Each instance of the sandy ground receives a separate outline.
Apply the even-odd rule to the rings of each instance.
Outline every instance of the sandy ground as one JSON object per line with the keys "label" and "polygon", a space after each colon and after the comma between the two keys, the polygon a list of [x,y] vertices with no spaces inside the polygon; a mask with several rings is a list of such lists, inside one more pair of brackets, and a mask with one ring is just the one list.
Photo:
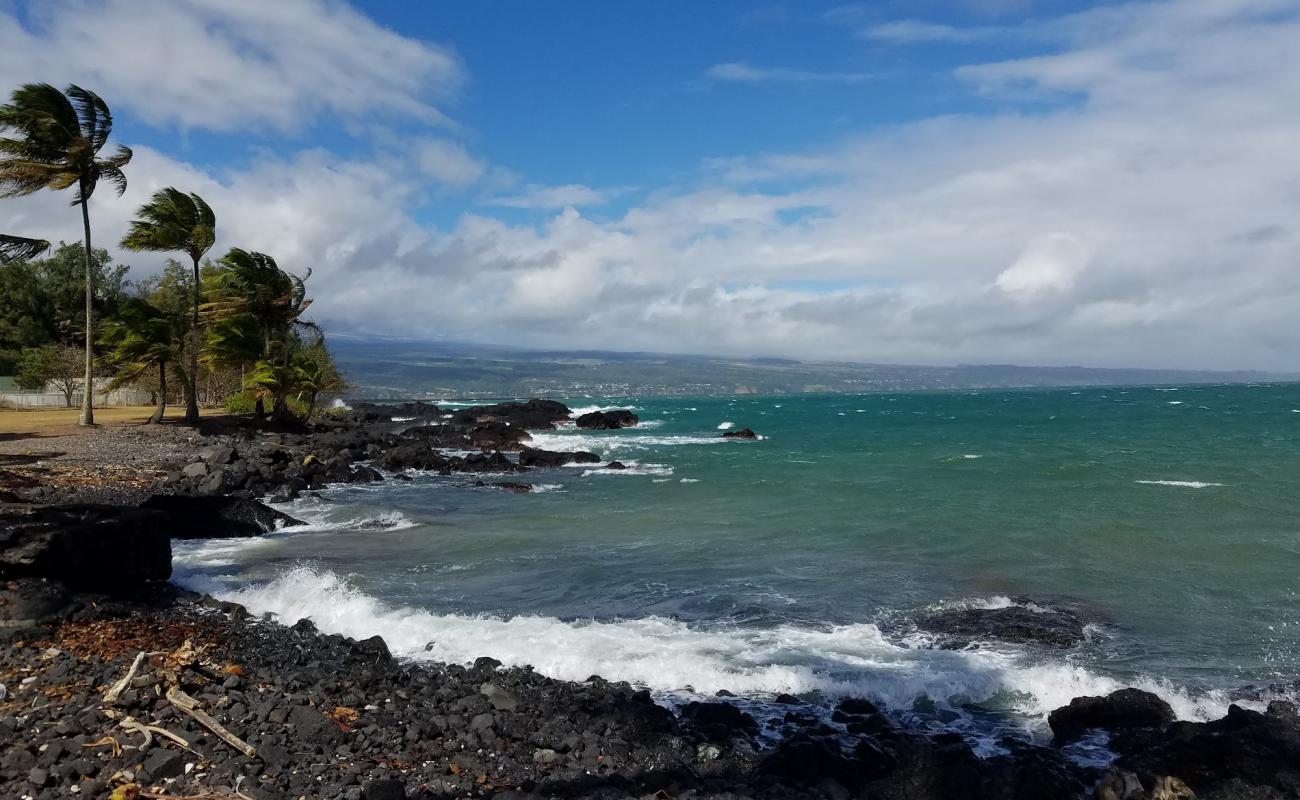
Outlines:
{"label": "sandy ground", "polygon": [[[0,409],[0,441],[7,441],[17,435],[46,437],[73,434],[78,431],[79,409],[54,409],[26,410]],[[97,408],[94,413],[96,424],[103,427],[124,425],[143,424],[153,412],[153,406],[126,406],[118,407]],[[185,408],[172,406],[167,409],[165,420],[180,420],[183,416]],[[223,413],[220,409],[202,409],[201,416],[213,416]]]}

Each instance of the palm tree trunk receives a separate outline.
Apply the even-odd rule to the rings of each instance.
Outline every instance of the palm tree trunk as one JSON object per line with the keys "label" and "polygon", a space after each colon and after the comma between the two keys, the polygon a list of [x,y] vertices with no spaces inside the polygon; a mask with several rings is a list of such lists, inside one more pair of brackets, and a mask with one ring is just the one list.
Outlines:
{"label": "palm tree trunk", "polygon": [[84,181],[81,187],[81,202],[84,230],[85,266],[85,366],[82,407],[79,422],[80,426],[94,426],[93,411],[93,297],[94,286],[92,260],[93,256],[88,209],[88,198]]}
{"label": "palm tree trunk", "polygon": [[162,421],[165,412],[167,387],[166,376],[166,361],[159,361],[159,384],[158,401],[155,410],[148,420],[148,424],[156,424]]}
{"label": "palm tree trunk", "polygon": [[190,373],[191,379],[188,385],[188,394],[186,402],[185,422],[192,425],[197,423],[199,416],[197,396],[198,356],[199,344],[200,271],[199,266],[199,260],[196,256],[193,260],[193,294],[192,323],[190,340]]}

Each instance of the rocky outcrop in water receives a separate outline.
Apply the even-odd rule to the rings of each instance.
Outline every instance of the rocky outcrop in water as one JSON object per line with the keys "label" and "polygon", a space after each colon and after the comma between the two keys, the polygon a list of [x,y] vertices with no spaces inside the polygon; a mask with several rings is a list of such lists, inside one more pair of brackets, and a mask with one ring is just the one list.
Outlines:
{"label": "rocky outcrop in water", "polygon": [[610,410],[608,411],[595,411],[578,416],[574,421],[578,428],[594,430],[612,430],[633,427],[640,423],[639,417],[629,410]]}
{"label": "rocky outcrop in water", "polygon": [[303,523],[258,501],[248,498],[222,495],[193,497],[173,495],[155,495],[144,502],[140,507],[159,511],[167,515],[167,527],[172,539],[213,539],[257,536],[280,528]]}
{"label": "rocky outcrop in water", "polygon": [[583,451],[569,452],[557,452],[525,447],[520,451],[519,460],[520,465],[527,467],[546,468],[556,468],[570,464],[597,463],[601,461],[600,457],[593,453]]}
{"label": "rocky outcrop in water", "polygon": [[1059,648],[1071,647],[1083,640],[1085,623],[1073,612],[1055,608],[1031,609],[1021,605],[1012,605],[1000,608],[954,608],[927,614],[916,621],[921,629],[940,635],[938,645],[945,649],[963,649],[975,643],[994,641],[1031,644]]}
{"label": "rocky outcrop in water", "polygon": [[569,420],[571,413],[566,405],[552,400],[533,399],[522,402],[512,402],[464,408],[453,413],[451,422],[458,425],[469,425],[488,422],[502,422],[518,428],[541,430],[555,428],[557,424]]}
{"label": "rocky outcrop in water", "polygon": [[1101,729],[1110,732],[1139,729],[1162,730],[1175,720],[1174,712],[1167,702],[1149,692],[1131,688],[1117,691],[1104,697],[1090,696],[1074,698],[1067,706],[1053,710],[1049,716],[1049,723],[1057,742],[1068,742],[1081,736],[1091,729]]}
{"label": "rocky outcrop in water", "polygon": [[732,431],[730,430],[722,433],[722,438],[730,439],[749,440],[758,440],[758,435],[752,429],[746,428]]}

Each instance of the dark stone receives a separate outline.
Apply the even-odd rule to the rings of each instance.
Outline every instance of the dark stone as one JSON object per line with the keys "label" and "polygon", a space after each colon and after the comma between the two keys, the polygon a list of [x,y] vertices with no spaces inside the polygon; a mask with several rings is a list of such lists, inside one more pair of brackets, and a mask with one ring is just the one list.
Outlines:
{"label": "dark stone", "polygon": [[519,464],[526,467],[549,468],[556,468],[573,463],[596,463],[600,462],[600,457],[593,453],[583,451],[571,452],[557,452],[525,447],[520,451]]}
{"label": "dark stone", "polygon": [[393,658],[385,641],[381,636],[376,635],[357,642],[354,647],[356,652],[372,663],[380,663],[389,664],[393,663]]}
{"label": "dark stone", "polygon": [[1206,723],[1173,722],[1162,735],[1138,741],[1139,747],[1122,755],[1115,766],[1136,773],[1145,785],[1152,785],[1159,776],[1176,776],[1202,797],[1263,798],[1300,796],[1300,717],[1294,704],[1275,700],[1263,713],[1232,706],[1224,718]]}
{"label": "dark stone", "polygon": [[754,718],[730,703],[720,702],[691,702],[681,709],[681,718],[690,723],[708,738],[720,741],[728,739],[740,734],[751,734],[758,731],[759,726]]}
{"label": "dark stone", "polygon": [[842,700],[838,703],[835,709],[837,713],[848,715],[869,715],[879,713],[879,707],[864,698],[850,697]]}
{"label": "dark stone", "polygon": [[973,608],[945,610],[928,615],[917,621],[920,628],[943,635],[939,645],[945,649],[963,649],[976,641],[997,641],[1034,644],[1062,648],[1073,646],[1084,639],[1084,622],[1075,614],[1066,610],[1052,609],[1039,612],[1017,605],[988,609]]}
{"label": "dark stone", "polygon": [[1170,705],[1155,695],[1141,690],[1129,688],[1117,691],[1105,697],[1090,696],[1075,698],[1067,706],[1053,710],[1049,716],[1049,724],[1057,740],[1063,742],[1077,738],[1091,728],[1099,728],[1111,731],[1135,728],[1152,728],[1163,729],[1176,719]]}
{"label": "dark stone", "polygon": [[748,440],[757,440],[758,436],[752,429],[746,428],[732,431],[727,431],[722,434],[722,438]]}
{"label": "dark stone", "polygon": [[774,701],[775,703],[785,705],[801,705],[803,701],[798,697],[784,693],[777,696]]}
{"label": "dark stone", "polygon": [[150,782],[156,783],[168,778],[176,777],[182,774],[184,770],[184,759],[179,752],[155,747],[144,760],[143,772]]}
{"label": "dark stone", "polygon": [[366,800],[404,800],[406,796],[405,787],[401,781],[390,779],[381,779],[366,782],[362,784],[362,797]]}
{"label": "dark stone", "polygon": [[524,402],[512,402],[464,408],[454,412],[452,422],[463,425],[488,422],[497,422],[508,423],[514,427],[526,429],[554,429],[558,422],[567,421],[571,414],[570,410],[561,403],[549,400],[534,399]]}
{"label": "dark stone", "polygon": [[581,415],[575,419],[575,423],[578,428],[596,430],[610,430],[633,427],[639,423],[639,417],[628,410],[613,410],[609,411],[596,411]]}
{"label": "dark stone", "polygon": [[612,461],[605,465],[604,469],[615,470],[624,470],[628,469],[627,465],[626,465],[619,461]]}
{"label": "dark stone", "polygon": [[342,732],[336,723],[326,717],[316,709],[309,706],[294,706],[289,712],[287,722],[293,726],[298,740],[307,743],[315,743],[323,741],[334,743],[342,739]]}
{"label": "dark stone", "polygon": [[37,508],[28,513],[0,512],[0,579],[42,577],[61,581],[75,587],[100,590],[112,593],[130,590],[146,581],[165,581],[171,576],[171,549],[167,515],[153,510],[116,506],[62,505]]}
{"label": "dark stone", "polygon": [[497,482],[484,485],[503,490],[511,493],[524,494],[530,493],[534,491],[534,485],[522,482],[508,482]]}
{"label": "dark stone", "polygon": [[284,526],[299,525],[303,523],[256,500],[234,496],[206,496],[154,495],[143,503],[141,507],[159,511],[167,514],[172,539],[214,539],[258,536]]}

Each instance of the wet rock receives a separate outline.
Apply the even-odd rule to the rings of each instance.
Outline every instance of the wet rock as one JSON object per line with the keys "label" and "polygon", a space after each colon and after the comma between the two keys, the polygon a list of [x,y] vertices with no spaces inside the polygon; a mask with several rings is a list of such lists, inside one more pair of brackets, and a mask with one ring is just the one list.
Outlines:
{"label": "wet rock", "polygon": [[1075,698],[1067,706],[1053,710],[1049,716],[1049,724],[1057,741],[1062,742],[1073,740],[1091,729],[1098,728],[1110,731],[1137,728],[1163,729],[1176,719],[1170,705],[1152,693],[1132,688],[1118,691],[1104,697],[1090,696]]}
{"label": "wet rock", "polygon": [[1300,795],[1300,717],[1294,704],[1275,700],[1264,713],[1232,706],[1224,718],[1206,723],[1174,722],[1159,736],[1123,742],[1119,745],[1127,750],[1116,763],[1117,767],[1137,774],[1145,786],[1153,786],[1160,777],[1169,776],[1179,779],[1200,797],[1291,797]]}
{"label": "wet rock", "polygon": [[680,716],[707,737],[716,740],[724,740],[739,734],[751,734],[758,731],[759,725],[755,719],[734,705],[724,702],[696,702],[689,702],[681,711]]}
{"label": "wet rock", "polygon": [[213,539],[257,536],[284,527],[303,523],[256,500],[234,496],[204,496],[154,495],[142,504],[143,508],[152,509],[166,514],[172,539]]}
{"label": "wet rock", "polygon": [[507,482],[479,483],[482,485],[503,490],[510,493],[523,494],[532,493],[535,487],[531,484],[522,482],[515,482],[505,481]]}
{"label": "wet rock", "polygon": [[753,440],[758,440],[758,435],[752,429],[746,428],[741,429],[726,431],[722,434],[722,438],[730,439]]}
{"label": "wet rock", "polygon": [[610,411],[596,411],[581,415],[575,419],[575,423],[578,428],[594,430],[610,430],[634,427],[639,423],[639,417],[635,414],[628,410],[612,410]]}
{"label": "wet rock", "polygon": [[628,469],[627,465],[619,461],[611,461],[605,465],[604,469],[620,471]]}
{"label": "wet rock", "polygon": [[464,408],[453,413],[452,421],[461,425],[494,421],[508,423],[513,426],[525,429],[554,429],[558,422],[567,421],[570,417],[571,411],[561,403],[549,400],[533,399],[525,402],[512,402]]}
{"label": "wet rock", "polygon": [[599,463],[600,457],[593,453],[583,451],[571,452],[557,452],[525,447],[520,451],[519,462],[522,466],[542,468],[556,468],[573,463]]}
{"label": "wet rock", "polygon": [[100,590],[112,593],[128,591],[145,582],[167,580],[171,574],[171,550],[167,516],[157,511],[117,506],[76,505],[58,505],[34,508],[30,513],[0,512],[0,579],[32,577],[54,579],[74,587]]}
{"label": "wet rock", "polygon": [[941,635],[940,646],[945,649],[962,649],[981,641],[996,641],[1034,644],[1060,648],[1071,647],[1084,639],[1084,622],[1075,614],[1066,610],[1052,609],[1037,611],[1017,605],[1000,608],[974,608],[952,609],[930,614],[917,621],[922,629]]}

